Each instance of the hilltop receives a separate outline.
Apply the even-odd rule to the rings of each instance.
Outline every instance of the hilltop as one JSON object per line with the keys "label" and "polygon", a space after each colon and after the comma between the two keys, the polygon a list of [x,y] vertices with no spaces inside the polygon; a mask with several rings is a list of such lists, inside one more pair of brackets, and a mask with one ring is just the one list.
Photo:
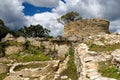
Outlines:
{"label": "hilltop", "polygon": [[98,18],[96,19],[85,19],[74,21],[71,22],[65,25],[64,30],[64,36],[54,38],[50,38],[30,37],[26,37],[26,38],[22,36],[16,37],[10,34],[7,34],[6,37],[2,38],[0,44],[0,54],[4,54],[0,56],[0,80],[120,80],[120,35],[114,34],[110,34],[108,30],[110,22],[107,20]]}

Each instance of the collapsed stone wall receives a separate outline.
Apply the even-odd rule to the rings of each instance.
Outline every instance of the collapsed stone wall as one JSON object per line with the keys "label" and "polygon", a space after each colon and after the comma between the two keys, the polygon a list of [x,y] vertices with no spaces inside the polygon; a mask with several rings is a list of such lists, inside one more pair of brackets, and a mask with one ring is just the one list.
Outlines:
{"label": "collapsed stone wall", "polygon": [[51,57],[57,56],[63,58],[64,58],[66,53],[68,52],[70,47],[71,47],[72,42],[68,42],[59,40],[44,40],[41,38],[37,38],[39,37],[33,38],[34,37],[27,38],[21,37],[15,38],[9,34],[4,38],[3,37],[2,42],[6,43],[5,49],[3,50],[5,50],[5,54],[10,54],[8,55],[13,54],[14,54],[22,52],[29,46],[35,47],[37,48],[41,48],[45,54],[49,54],[50,53],[52,54]]}
{"label": "collapsed stone wall", "polygon": [[66,25],[65,24],[64,31],[64,36],[67,37],[73,36],[82,37],[86,36],[91,35],[97,34],[102,32],[106,33],[110,32],[108,31],[109,27],[109,21],[104,19],[97,18],[95,19],[85,19],[71,22]]}
{"label": "collapsed stone wall", "polygon": [[[116,59],[119,59],[118,58],[119,54],[118,56],[115,56],[118,57],[116,58],[113,56],[109,55],[101,54],[96,53],[98,52],[92,51],[88,51],[88,46],[86,44],[82,43],[77,46],[79,47],[76,47],[74,57],[75,55],[75,63],[76,65],[79,78],[78,80],[117,80],[115,79],[106,77],[102,77],[102,76],[98,71],[98,64],[99,66],[98,62],[103,61],[105,61],[111,59],[111,57],[113,57]],[[117,54],[114,54],[112,55],[116,55]],[[113,52],[116,53],[116,52],[117,51]]]}

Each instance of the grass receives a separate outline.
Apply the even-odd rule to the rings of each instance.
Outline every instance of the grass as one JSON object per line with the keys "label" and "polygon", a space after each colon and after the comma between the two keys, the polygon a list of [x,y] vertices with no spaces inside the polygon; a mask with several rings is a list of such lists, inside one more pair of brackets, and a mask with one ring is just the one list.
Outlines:
{"label": "grass", "polygon": [[70,47],[68,55],[70,56],[70,59],[67,64],[67,69],[66,69],[59,75],[64,76],[65,75],[69,77],[70,78],[72,79],[70,80],[78,80],[77,70],[76,66],[74,62],[74,50],[75,49],[71,48]]}
{"label": "grass", "polygon": [[18,71],[19,71],[26,68],[37,68],[44,67],[48,64],[43,63],[45,64],[41,63],[35,63],[31,64],[25,65],[20,65],[18,66],[13,70]]}
{"label": "grass", "polygon": [[101,51],[112,51],[116,49],[120,49],[120,43],[116,43],[118,44],[106,45],[101,45],[103,46],[93,44],[87,45],[89,46],[89,50],[92,51],[100,52]]}
{"label": "grass", "polygon": [[29,49],[27,50],[26,50],[24,54],[20,54],[16,53],[17,54],[5,55],[8,57],[13,60],[16,60],[18,62],[25,62],[38,61],[45,61],[50,60],[50,57],[42,53],[38,50],[34,49]]}
{"label": "grass", "polygon": [[0,73],[0,80],[2,80],[8,75],[6,73],[2,73],[1,75]]}
{"label": "grass", "polygon": [[13,46],[22,45],[22,44],[15,41],[12,41],[8,43],[8,45]]}
{"label": "grass", "polygon": [[99,67],[98,71],[100,72],[103,77],[116,78],[114,79],[120,80],[120,70],[116,69],[113,65],[112,67],[111,60],[107,60],[109,61],[99,62]]}

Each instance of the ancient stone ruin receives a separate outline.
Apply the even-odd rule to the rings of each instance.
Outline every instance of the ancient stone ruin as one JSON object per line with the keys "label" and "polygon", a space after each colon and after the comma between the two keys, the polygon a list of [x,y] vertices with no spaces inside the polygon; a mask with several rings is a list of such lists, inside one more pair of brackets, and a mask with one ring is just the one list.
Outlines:
{"label": "ancient stone ruin", "polygon": [[97,34],[102,32],[106,33],[110,32],[108,31],[109,27],[109,21],[104,19],[97,18],[95,19],[85,19],[72,22],[71,22],[66,25],[65,24],[64,31],[64,35],[65,37],[69,37],[74,36],[81,37]]}
{"label": "ancient stone ruin", "polygon": [[[112,34],[107,34],[110,32],[108,31],[109,25],[109,21],[108,21],[104,19],[97,18],[99,19],[88,19],[80,20],[68,23],[64,28],[64,36],[59,39],[55,38],[48,39],[48,40],[41,38],[35,37],[37,38],[31,37],[30,38],[18,37],[16,38],[10,34],[9,34],[4,38],[1,40],[0,49],[1,49],[0,54],[4,49],[5,55],[6,53],[5,57],[1,56],[0,59],[0,80],[52,80],[120,80],[120,35]],[[100,71],[101,70],[110,71],[112,68],[112,72],[111,76],[103,76],[104,72]],[[34,57],[38,59],[43,58],[47,60],[37,60],[31,61]],[[6,44],[3,50],[3,47],[2,42],[5,42]],[[105,73],[109,75],[109,72]],[[37,54],[38,52],[39,50],[39,55]],[[46,59],[48,57],[49,55],[49,59]],[[26,60],[24,63],[24,59]],[[71,50],[73,49],[74,51]]]}

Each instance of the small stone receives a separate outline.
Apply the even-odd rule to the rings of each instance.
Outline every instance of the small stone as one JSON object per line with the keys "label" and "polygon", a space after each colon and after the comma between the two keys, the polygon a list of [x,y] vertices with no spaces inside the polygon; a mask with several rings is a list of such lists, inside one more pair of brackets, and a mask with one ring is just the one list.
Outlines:
{"label": "small stone", "polygon": [[67,76],[61,76],[61,79],[67,79],[69,77]]}

